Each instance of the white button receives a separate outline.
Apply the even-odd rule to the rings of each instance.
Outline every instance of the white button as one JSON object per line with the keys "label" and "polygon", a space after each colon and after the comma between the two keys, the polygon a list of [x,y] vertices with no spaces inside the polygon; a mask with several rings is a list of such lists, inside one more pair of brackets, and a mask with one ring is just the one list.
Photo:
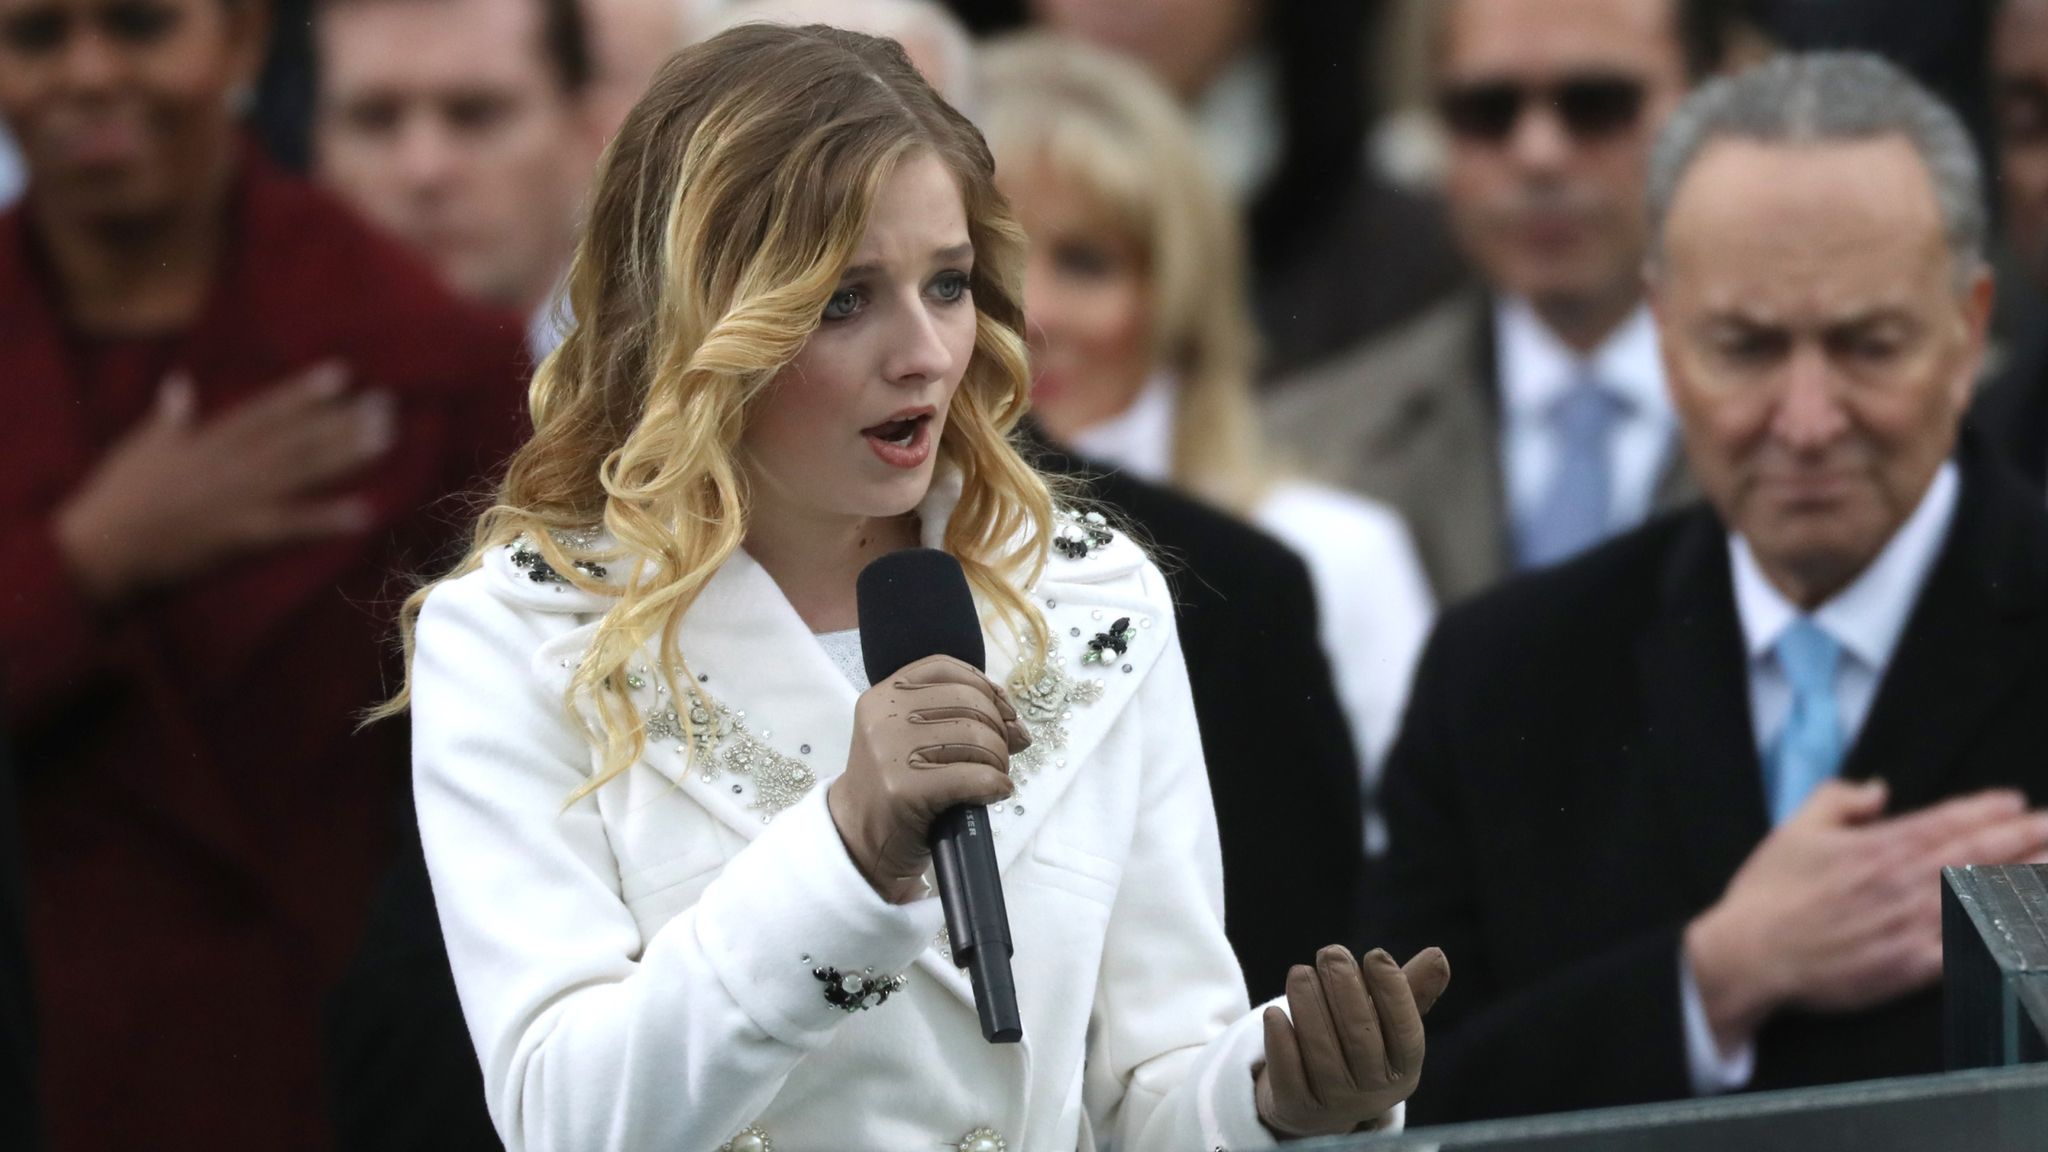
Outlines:
{"label": "white button", "polygon": [[960,1152],[1007,1152],[1007,1146],[1001,1134],[991,1128],[981,1127],[968,1132],[956,1146]]}

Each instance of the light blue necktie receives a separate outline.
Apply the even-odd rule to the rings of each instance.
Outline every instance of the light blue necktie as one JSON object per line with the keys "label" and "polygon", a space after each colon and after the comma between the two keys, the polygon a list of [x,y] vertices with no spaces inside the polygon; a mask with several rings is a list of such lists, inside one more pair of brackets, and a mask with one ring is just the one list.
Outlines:
{"label": "light blue necktie", "polygon": [[1536,509],[1520,524],[1517,534],[1517,567],[1523,570],[1542,567],[1568,559],[1607,538],[1612,504],[1612,443],[1614,428],[1624,411],[1624,403],[1590,377],[1581,377],[1552,407],[1547,416],[1559,444],[1558,465],[1549,489]]}
{"label": "light blue necktie", "polygon": [[1799,618],[1782,634],[1775,646],[1776,657],[1791,686],[1793,695],[1791,712],[1771,752],[1767,769],[1767,791],[1773,825],[1779,824],[1793,814],[1822,782],[1836,775],[1844,755],[1844,739],[1834,682],[1841,652],[1835,640],[1809,619]]}

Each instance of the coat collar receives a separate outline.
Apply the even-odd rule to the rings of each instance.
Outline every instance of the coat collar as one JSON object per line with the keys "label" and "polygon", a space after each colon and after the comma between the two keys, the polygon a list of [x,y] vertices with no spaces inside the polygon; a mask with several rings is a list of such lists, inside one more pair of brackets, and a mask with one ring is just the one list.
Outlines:
{"label": "coat collar", "polygon": [[[715,714],[695,717],[710,722],[717,739],[692,753],[663,716],[675,704],[659,674],[656,645],[650,641],[635,667],[633,694],[654,735],[635,771],[650,770],[665,777],[748,842],[797,797],[838,775],[849,755],[857,693],[761,566],[741,551],[718,570],[684,618],[678,645],[689,675],[711,702]],[[1011,801],[991,809],[1000,866],[1007,872],[1081,771],[1120,771],[1117,765],[1091,763],[1094,751],[1135,696],[1172,635],[1172,605],[1163,581],[1128,536],[1063,512],[1055,531],[1090,543],[1084,552],[1054,550],[1028,595],[1051,629],[1056,649],[1043,674],[1030,684],[1018,683],[1019,652],[1004,626],[987,627],[990,676],[1008,687],[1036,742],[1011,763],[1019,788]],[[515,560],[516,549],[505,546],[484,558],[503,594],[536,610],[578,615],[580,626],[546,643],[535,656],[535,674],[557,693],[562,693],[612,599],[541,576]],[[957,476],[941,476],[922,508],[925,543],[936,547],[960,492]],[[971,988],[963,975],[936,946],[920,959],[946,986],[971,1003]],[[1128,621],[1121,654],[1105,641],[1101,660],[1089,658],[1090,640],[1109,637],[1118,621]],[[617,583],[620,573],[607,564],[603,582]]]}

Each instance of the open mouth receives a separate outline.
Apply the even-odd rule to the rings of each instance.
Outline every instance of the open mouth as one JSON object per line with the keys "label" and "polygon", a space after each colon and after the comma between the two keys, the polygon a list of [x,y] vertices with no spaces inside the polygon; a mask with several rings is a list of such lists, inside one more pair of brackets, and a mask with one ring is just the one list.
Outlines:
{"label": "open mouth", "polygon": [[916,469],[930,457],[932,446],[931,426],[934,415],[928,411],[886,421],[863,430],[863,435],[874,452],[884,463],[899,469]]}
{"label": "open mouth", "polygon": [[909,447],[930,420],[930,415],[919,415],[913,417],[885,422],[863,430],[863,434],[870,438],[901,447]]}

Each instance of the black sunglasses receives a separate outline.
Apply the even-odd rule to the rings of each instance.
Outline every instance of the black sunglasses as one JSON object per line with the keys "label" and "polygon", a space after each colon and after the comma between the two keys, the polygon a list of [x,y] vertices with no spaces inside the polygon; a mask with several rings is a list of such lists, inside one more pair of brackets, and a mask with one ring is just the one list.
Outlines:
{"label": "black sunglasses", "polygon": [[1510,80],[1488,80],[1449,86],[1439,93],[1436,104],[1445,123],[1453,134],[1471,141],[1495,144],[1505,141],[1514,132],[1527,105],[1533,102],[1549,104],[1573,139],[1586,142],[1612,137],[1635,127],[1648,95],[1643,81],[1621,75],[1585,74],[1566,78],[1552,85],[1526,85]]}

